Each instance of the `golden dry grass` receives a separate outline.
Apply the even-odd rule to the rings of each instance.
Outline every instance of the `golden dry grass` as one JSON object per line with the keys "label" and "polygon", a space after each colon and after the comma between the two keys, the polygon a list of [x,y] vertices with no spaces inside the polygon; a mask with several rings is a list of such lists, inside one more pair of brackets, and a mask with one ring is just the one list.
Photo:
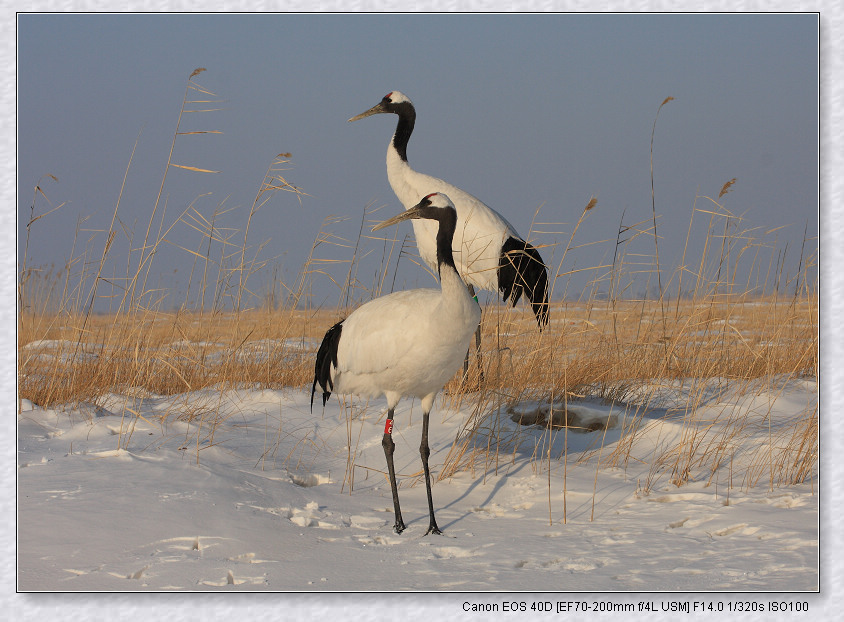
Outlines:
{"label": "golden dry grass", "polygon": [[[705,378],[746,381],[772,375],[813,376],[817,367],[817,300],[783,301],[759,299],[746,302],[704,303],[684,300],[666,324],[669,333],[665,337],[655,302],[620,301],[610,305],[594,303],[554,303],[550,327],[540,334],[524,309],[510,310],[497,305],[486,308],[482,325],[484,380],[479,386],[475,365],[470,365],[470,387],[503,395],[508,401],[568,395],[574,398],[588,395],[623,401],[636,381]],[[162,395],[194,391],[212,386],[302,387],[313,379],[312,353],[328,327],[347,313],[336,309],[314,311],[285,309],[214,313],[147,311],[136,313],[82,316],[22,314],[20,325],[19,372],[21,396],[46,406],[93,398],[118,388],[137,387]],[[458,375],[447,388],[455,395],[462,380]]]}

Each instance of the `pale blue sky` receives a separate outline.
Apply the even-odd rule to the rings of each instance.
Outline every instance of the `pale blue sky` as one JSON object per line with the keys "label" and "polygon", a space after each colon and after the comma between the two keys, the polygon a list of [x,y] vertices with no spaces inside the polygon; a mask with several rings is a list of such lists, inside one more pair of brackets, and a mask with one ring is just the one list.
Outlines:
{"label": "pale blue sky", "polygon": [[[610,261],[619,223],[631,224],[651,218],[649,147],[655,113],[666,96],[675,97],[659,112],[654,149],[655,187],[664,280],[679,263],[696,193],[714,198],[727,180],[738,179],[723,205],[746,218],[741,229],[785,227],[776,234],[794,273],[806,224],[813,239],[818,230],[818,24],[816,15],[326,15],[20,15],[18,22],[18,237],[22,242],[35,184],[48,172],[60,180],[42,183],[50,200],[65,207],[32,226],[29,265],[63,264],[70,255],[76,222],[86,216],[85,229],[107,229],[135,140],[141,133],[118,214],[126,229],[142,237],[158,191],[187,77],[197,67],[208,68],[196,81],[223,99],[223,111],[189,117],[181,128],[220,130],[224,134],[183,137],[177,144],[173,162],[222,171],[216,176],[171,170],[165,190],[169,221],[193,200],[207,214],[219,203],[240,208],[224,216],[222,226],[242,227],[265,170],[276,153],[292,152],[294,164],[286,176],[310,194],[300,205],[291,195],[278,194],[255,218],[251,238],[289,284],[305,260],[323,219],[332,214],[351,217],[331,228],[335,234],[356,239],[364,204],[385,205],[378,219],[401,209],[387,182],[384,157],[396,118],[382,115],[349,124],[346,119],[369,108],[391,89],[405,92],[417,107],[417,123],[407,151],[412,167],[465,188],[495,208],[536,244],[559,244],[542,252],[555,269],[572,229],[591,195],[599,204],[580,229],[563,270],[592,267]],[[168,246],[157,259],[155,280],[180,303],[193,256]],[[434,284],[420,268],[404,261],[396,288]],[[314,304],[334,306],[340,293],[327,277],[314,280]],[[195,249],[199,237],[182,225],[170,234],[175,241]],[[125,269],[127,241],[122,229],[113,250],[118,272]],[[352,251],[322,245],[319,257],[348,258]],[[367,285],[380,262],[368,257],[359,277]],[[586,272],[568,290],[577,294],[594,273]],[[270,279],[270,270],[253,278],[257,291]],[[653,252],[653,242],[641,237],[640,253]],[[342,281],[348,266],[337,264],[331,273]],[[559,224],[530,226],[540,205],[539,221]],[[91,246],[101,251],[104,234]]]}

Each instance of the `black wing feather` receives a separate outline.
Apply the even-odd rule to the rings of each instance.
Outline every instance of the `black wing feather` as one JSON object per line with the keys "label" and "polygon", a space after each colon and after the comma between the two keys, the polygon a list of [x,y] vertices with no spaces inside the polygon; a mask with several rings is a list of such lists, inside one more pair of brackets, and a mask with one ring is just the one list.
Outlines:
{"label": "black wing feather", "polygon": [[509,237],[504,243],[498,269],[498,285],[503,299],[515,306],[523,293],[530,302],[538,324],[541,330],[548,323],[549,313],[547,269],[538,251],[531,245],[517,237]]}
{"label": "black wing feather", "polygon": [[330,366],[332,365],[336,368],[338,363],[337,358],[338,346],[342,330],[342,320],[330,328],[326,333],[317,353],[315,365],[315,373],[312,387],[311,402],[311,411],[313,406],[313,402],[317,384],[322,388],[323,405],[324,407],[333,389],[333,382],[331,378],[331,371]]}

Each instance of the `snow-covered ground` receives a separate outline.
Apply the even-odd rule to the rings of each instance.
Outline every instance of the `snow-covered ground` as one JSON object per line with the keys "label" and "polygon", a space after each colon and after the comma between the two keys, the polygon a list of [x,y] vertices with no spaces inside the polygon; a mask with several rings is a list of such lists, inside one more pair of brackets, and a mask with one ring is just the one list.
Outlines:
{"label": "snow-covered ground", "polygon": [[[406,532],[396,535],[381,443],[385,404],[331,401],[311,411],[305,391],[240,390],[223,393],[208,391],[169,397],[112,395],[98,406],[84,404],[61,410],[43,409],[25,401],[18,417],[17,586],[21,591],[296,591],[447,591],[448,616],[463,616],[462,603],[501,602],[488,592],[592,592],[589,602],[606,600],[607,592],[660,592],[671,595],[690,592],[812,592],[819,588],[819,494],[817,481],[772,489],[763,482],[748,489],[728,479],[759,459],[759,451],[735,451],[733,461],[707,484],[708,475],[678,487],[648,464],[653,451],[681,438],[684,419],[658,421],[640,431],[625,468],[596,467],[612,452],[626,418],[618,406],[588,403],[579,407],[585,422],[608,417],[614,428],[585,433],[554,431],[549,472],[547,427],[520,426],[503,410],[498,419],[502,435],[515,431],[518,442],[486,465],[435,482],[433,496],[443,536],[427,535],[427,506],[418,450],[422,418],[418,405],[406,399],[396,411],[396,460]],[[813,381],[791,381],[781,392],[740,397],[727,391],[710,400],[702,410],[764,419],[771,425],[747,425],[740,444],[763,450],[780,424],[816,407],[817,387]],[[461,410],[449,411],[436,403],[431,425],[432,469],[436,477],[472,408],[469,399]],[[666,398],[682,396],[682,386],[666,388]],[[719,434],[717,421],[708,434]]]}

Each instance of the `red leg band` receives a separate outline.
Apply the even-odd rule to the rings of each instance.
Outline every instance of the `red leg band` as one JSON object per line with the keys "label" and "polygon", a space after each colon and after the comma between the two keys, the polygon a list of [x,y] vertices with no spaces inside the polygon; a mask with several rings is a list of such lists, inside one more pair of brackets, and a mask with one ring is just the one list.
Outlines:
{"label": "red leg band", "polygon": [[384,433],[386,434],[390,434],[392,433],[393,425],[393,420],[391,419],[387,419],[385,423]]}

